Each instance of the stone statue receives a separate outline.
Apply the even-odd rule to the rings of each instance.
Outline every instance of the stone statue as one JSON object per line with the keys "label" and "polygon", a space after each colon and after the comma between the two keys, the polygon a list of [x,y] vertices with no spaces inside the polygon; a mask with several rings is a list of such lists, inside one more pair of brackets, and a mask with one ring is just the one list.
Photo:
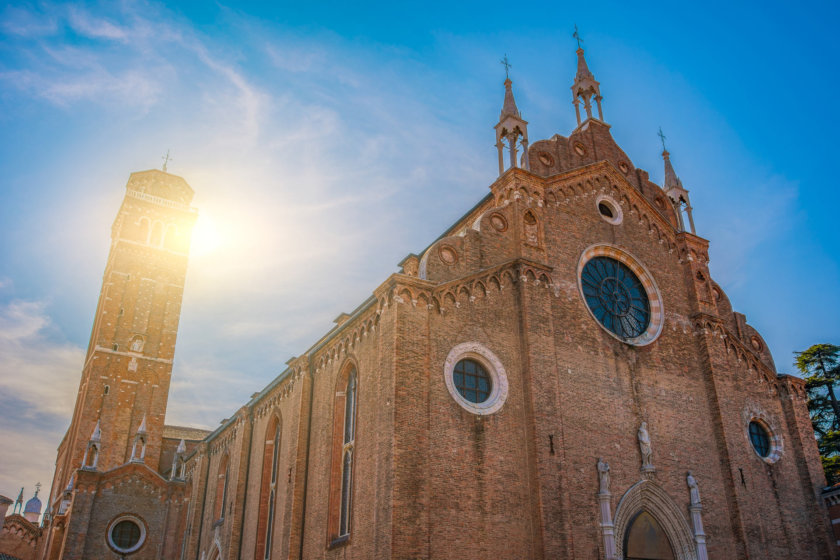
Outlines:
{"label": "stone statue", "polygon": [[653,468],[652,461],[652,450],[650,437],[645,420],[643,421],[638,431],[638,437],[642,459],[642,468],[646,470]]}
{"label": "stone statue", "polygon": [[599,477],[599,494],[609,494],[610,478],[610,468],[607,462],[604,461],[603,458],[599,458],[597,466]]}
{"label": "stone statue", "polygon": [[691,471],[688,471],[686,480],[690,490],[690,501],[691,505],[699,505],[701,501],[700,499],[699,490],[698,484],[696,480],[693,476]]}

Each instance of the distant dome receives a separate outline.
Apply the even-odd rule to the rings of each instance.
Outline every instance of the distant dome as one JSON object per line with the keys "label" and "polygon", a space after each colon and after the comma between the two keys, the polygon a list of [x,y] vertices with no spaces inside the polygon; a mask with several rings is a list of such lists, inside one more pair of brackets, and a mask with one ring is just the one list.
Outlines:
{"label": "distant dome", "polygon": [[27,501],[24,509],[24,513],[32,513],[39,514],[41,513],[42,503],[36,496]]}

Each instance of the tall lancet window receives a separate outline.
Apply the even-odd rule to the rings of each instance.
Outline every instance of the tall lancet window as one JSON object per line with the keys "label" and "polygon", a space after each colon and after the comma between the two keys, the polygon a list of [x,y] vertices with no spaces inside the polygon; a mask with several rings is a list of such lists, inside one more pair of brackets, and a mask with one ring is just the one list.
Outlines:
{"label": "tall lancet window", "polygon": [[279,456],[281,437],[281,424],[279,416],[273,416],[267,427],[262,469],[261,474],[262,478],[259,505],[259,513],[257,525],[257,543],[255,553],[255,560],[269,560],[271,555],[274,525],[276,514],[277,489],[278,483]]}
{"label": "tall lancet window", "polygon": [[216,501],[215,506],[216,520],[222,520],[225,516],[225,512],[227,501],[229,470],[229,458],[227,454],[221,460],[219,465],[215,499]]}
{"label": "tall lancet window", "polygon": [[351,364],[345,369],[338,382],[335,397],[332,464],[330,482],[330,512],[329,523],[331,544],[338,544],[348,540],[352,529],[352,494],[355,440],[357,397],[357,371]]}

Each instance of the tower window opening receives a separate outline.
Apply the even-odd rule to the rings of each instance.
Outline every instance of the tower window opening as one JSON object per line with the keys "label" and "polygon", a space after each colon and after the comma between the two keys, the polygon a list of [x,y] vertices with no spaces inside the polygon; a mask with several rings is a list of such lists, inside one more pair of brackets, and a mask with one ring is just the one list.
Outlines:
{"label": "tower window opening", "polygon": [[105,385],[104,388],[104,395],[108,395],[110,391],[110,387],[109,385]]}
{"label": "tower window opening", "polygon": [[615,216],[614,215],[611,208],[606,204],[602,202],[598,205],[599,212],[604,216],[609,218],[613,218]]}

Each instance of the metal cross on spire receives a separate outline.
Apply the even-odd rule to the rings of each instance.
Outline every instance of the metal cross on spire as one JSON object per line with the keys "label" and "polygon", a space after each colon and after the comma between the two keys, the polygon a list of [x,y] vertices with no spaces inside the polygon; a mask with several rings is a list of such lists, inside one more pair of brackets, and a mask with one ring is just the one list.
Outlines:
{"label": "metal cross on spire", "polygon": [[509,79],[509,69],[512,65],[509,62],[507,55],[505,54],[504,58],[499,62],[505,67],[506,77],[506,79]]}
{"label": "metal cross on spire", "polygon": [[35,486],[36,490],[35,495],[37,496],[42,486],[40,482],[37,482]]}
{"label": "metal cross on spire", "polygon": [[168,149],[166,153],[162,158],[164,162],[162,166],[162,171],[167,172],[167,166],[170,161],[172,161],[172,158],[170,158],[170,152]]}
{"label": "metal cross on spire", "polygon": [[663,146],[663,150],[666,151],[665,141],[666,137],[663,132],[660,126],[659,128],[658,135],[660,138]]}
{"label": "metal cross on spire", "polygon": [[581,48],[581,44],[583,41],[579,34],[578,28],[576,24],[574,26],[574,31],[573,36],[577,41],[578,46],[579,50]]}

